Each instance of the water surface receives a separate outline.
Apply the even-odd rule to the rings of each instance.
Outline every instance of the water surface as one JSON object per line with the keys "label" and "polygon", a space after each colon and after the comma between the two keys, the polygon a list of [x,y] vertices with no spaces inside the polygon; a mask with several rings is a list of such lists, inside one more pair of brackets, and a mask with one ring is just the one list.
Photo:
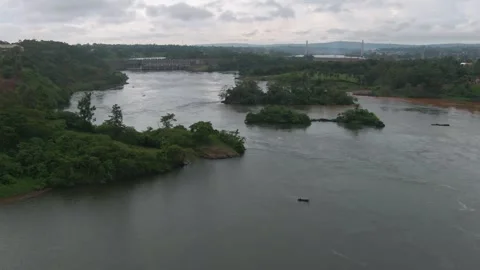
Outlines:
{"label": "water surface", "polygon": [[[125,124],[141,129],[156,125],[162,115],[175,112],[179,124],[188,125],[201,120],[211,121],[218,129],[238,129],[247,139],[248,150],[243,158],[218,161],[200,161],[184,169],[163,176],[121,185],[58,191],[31,200],[0,206],[0,270],[75,269],[220,269],[376,269],[380,270],[429,269],[480,269],[480,168],[480,113],[451,107],[445,108],[403,100],[360,97],[358,102],[375,113],[388,125],[382,130],[349,131],[332,123],[315,123],[307,129],[281,130],[244,126],[243,121],[248,108],[223,105],[218,102],[218,93],[224,84],[234,84],[232,74],[168,72],[164,73],[129,73],[130,83],[122,90],[95,92],[93,102],[97,107],[96,118],[99,123],[108,117],[108,108],[117,103],[123,108]],[[346,107],[315,107],[302,108],[312,117],[333,117]],[[298,196],[311,198],[310,204],[297,203]],[[452,127],[432,127],[431,123],[449,123]],[[72,111],[79,96],[73,96]]]}

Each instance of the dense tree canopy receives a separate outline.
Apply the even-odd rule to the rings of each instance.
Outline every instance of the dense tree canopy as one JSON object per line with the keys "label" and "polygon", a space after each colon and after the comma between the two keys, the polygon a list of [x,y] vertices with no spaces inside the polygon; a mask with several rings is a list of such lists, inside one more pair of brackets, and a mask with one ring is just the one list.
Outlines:
{"label": "dense tree canopy", "polygon": [[373,113],[365,109],[363,109],[358,106],[357,105],[354,109],[350,109],[344,112],[339,114],[336,119],[337,122],[344,124],[348,127],[356,128],[360,128],[364,126],[370,127],[381,128],[385,127],[385,124]]}
{"label": "dense tree canopy", "polygon": [[311,123],[309,116],[303,113],[299,113],[292,110],[286,107],[274,105],[272,106],[267,106],[259,111],[258,113],[249,112],[246,117],[245,122],[247,124],[271,124],[287,126],[309,126]]}
{"label": "dense tree canopy", "polygon": [[340,75],[355,78],[358,89],[372,89],[376,95],[387,96],[422,97],[445,98],[462,98],[474,100],[480,100],[480,86],[475,84],[476,79],[480,77],[480,60],[471,65],[461,65],[461,61],[453,58],[439,58],[424,60],[403,60],[399,61],[377,60],[369,60],[354,62],[320,62],[301,60],[290,60],[285,58],[277,61],[276,65],[266,61],[258,61],[254,64],[244,66],[239,69],[241,76],[269,76],[283,74],[289,74],[301,72],[312,74],[325,74],[331,77]]}
{"label": "dense tree canopy", "polygon": [[261,90],[255,81],[247,79],[238,81],[234,87],[222,90],[220,94],[223,103],[228,104],[254,105],[259,104],[286,105],[350,105],[354,103],[354,98],[346,93],[328,84],[322,77],[303,72],[292,73],[280,76],[269,82],[267,92]]}

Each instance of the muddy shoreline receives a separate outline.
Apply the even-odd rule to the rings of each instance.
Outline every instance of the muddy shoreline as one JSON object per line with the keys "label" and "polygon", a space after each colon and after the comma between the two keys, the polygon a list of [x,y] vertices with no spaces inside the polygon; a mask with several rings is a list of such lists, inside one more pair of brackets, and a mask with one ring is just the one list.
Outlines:
{"label": "muddy shoreline", "polygon": [[44,189],[27,193],[4,198],[0,198],[0,205],[12,203],[26,200],[41,196],[42,195],[52,190],[52,188],[46,188],[48,189]]}

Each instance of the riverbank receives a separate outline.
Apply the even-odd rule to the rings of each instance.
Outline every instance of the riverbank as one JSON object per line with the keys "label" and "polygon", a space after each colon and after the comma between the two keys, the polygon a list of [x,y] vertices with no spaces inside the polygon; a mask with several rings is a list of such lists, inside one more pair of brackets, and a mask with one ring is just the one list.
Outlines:
{"label": "riverbank", "polygon": [[[143,176],[149,176],[160,175],[172,172],[183,167],[184,165],[192,163],[196,159],[206,159],[210,160],[225,159],[241,157],[242,153],[237,152],[231,147],[220,141],[216,140],[207,145],[196,147],[193,151],[183,150],[182,160],[178,160],[178,166],[171,166],[163,167],[160,163],[159,167],[163,168],[162,170],[156,173],[150,173]],[[35,180],[35,179],[15,179],[9,184],[4,184],[0,185],[0,204],[5,203],[10,203],[32,198],[39,196],[53,189],[51,188],[45,188],[46,184]],[[84,181],[71,186],[63,186],[61,187],[73,188],[90,185],[102,184],[106,184],[106,182],[91,182],[89,178]],[[156,155],[159,153],[160,149],[151,149],[152,153]],[[129,180],[132,180],[138,179],[134,177]],[[67,179],[65,183],[69,183]]]}
{"label": "riverbank", "polygon": [[2,199],[0,196],[0,205],[5,204],[7,204],[21,201],[30,199],[41,196],[48,192],[52,190],[52,188],[47,188],[45,189],[27,192],[11,196],[3,197]]}

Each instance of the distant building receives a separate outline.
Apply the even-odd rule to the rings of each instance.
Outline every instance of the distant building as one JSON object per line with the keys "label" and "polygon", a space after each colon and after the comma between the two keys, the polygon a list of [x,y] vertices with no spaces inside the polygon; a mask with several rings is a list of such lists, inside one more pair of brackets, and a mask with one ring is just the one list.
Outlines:
{"label": "distant building", "polygon": [[21,46],[17,44],[0,44],[0,51],[5,51],[10,50],[16,48],[20,48],[20,49],[23,53],[24,49],[22,46]]}
{"label": "distant building", "polygon": [[463,62],[459,64],[462,66],[472,66],[473,64],[474,63]]}

